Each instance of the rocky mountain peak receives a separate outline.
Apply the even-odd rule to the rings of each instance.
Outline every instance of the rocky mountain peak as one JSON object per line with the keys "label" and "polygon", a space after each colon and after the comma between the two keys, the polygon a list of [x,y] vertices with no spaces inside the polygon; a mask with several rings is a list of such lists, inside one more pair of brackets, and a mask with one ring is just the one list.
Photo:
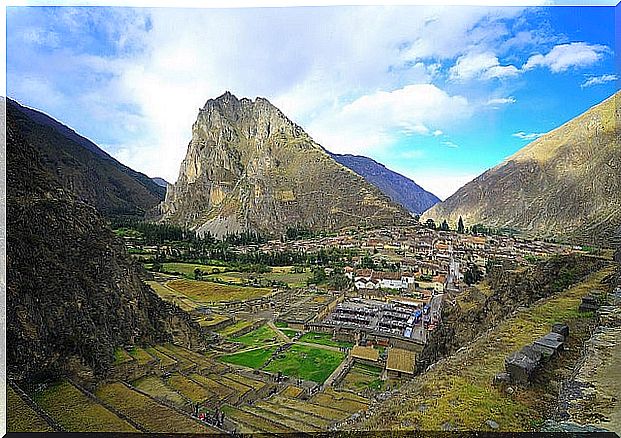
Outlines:
{"label": "rocky mountain peak", "polygon": [[302,226],[313,229],[334,229],[356,224],[385,223],[408,219],[409,215],[361,177],[338,163],[300,127],[290,120],[265,98],[239,99],[229,91],[217,98],[208,100],[193,125],[192,136],[186,156],[182,163],[177,183],[170,188],[161,209],[163,220],[194,227],[200,232],[209,231],[217,235],[251,229],[277,235],[288,227]]}

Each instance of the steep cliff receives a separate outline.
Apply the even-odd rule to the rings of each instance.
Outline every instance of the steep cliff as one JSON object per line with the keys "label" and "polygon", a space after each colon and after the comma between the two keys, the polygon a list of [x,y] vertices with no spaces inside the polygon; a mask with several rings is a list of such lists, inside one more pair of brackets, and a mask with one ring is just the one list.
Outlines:
{"label": "steep cliff", "polygon": [[23,106],[7,98],[6,109],[16,127],[24,138],[40,155],[43,166],[54,174],[59,183],[65,188],[73,193],[81,200],[97,208],[100,213],[107,217],[132,217],[141,218],[163,200],[166,188],[162,187],[145,175],[135,171],[117,161],[93,143],[59,122],[40,112]]}
{"label": "steep cliff", "polygon": [[454,225],[461,215],[468,226],[480,223],[499,228],[507,227],[517,229],[529,234],[584,243],[610,246],[621,243],[621,152],[620,105],[621,93],[617,93],[579,116],[533,142],[497,166],[487,171],[461,188],[445,201],[434,206],[423,215],[423,219],[447,220]]}
{"label": "steep cliff", "polygon": [[412,180],[400,174],[389,169],[382,164],[368,157],[348,154],[330,154],[335,160],[363,177],[369,182],[377,187],[393,201],[401,205],[414,214],[421,214],[441,200],[433,194],[425,190]]}
{"label": "steep cliff", "polygon": [[78,374],[85,379],[104,375],[113,360],[115,347],[127,344],[161,342],[176,340],[186,345],[199,345],[200,329],[185,312],[159,299],[155,293],[138,278],[138,268],[125,252],[122,242],[118,241],[94,208],[79,200],[58,181],[54,173],[45,167],[37,148],[22,136],[21,125],[14,112],[9,109],[7,117],[7,368],[9,376],[18,380],[37,381],[63,374]]}
{"label": "steep cliff", "polygon": [[251,229],[270,235],[278,235],[290,227],[303,227],[315,230],[335,230],[350,226],[404,223],[412,219],[407,211],[394,203],[366,180],[333,160],[327,152],[266,99],[238,99],[228,92],[215,99],[209,100],[200,111],[192,129],[192,137],[176,183],[169,188],[161,210],[163,220],[193,227],[200,233],[208,231],[217,235]]}

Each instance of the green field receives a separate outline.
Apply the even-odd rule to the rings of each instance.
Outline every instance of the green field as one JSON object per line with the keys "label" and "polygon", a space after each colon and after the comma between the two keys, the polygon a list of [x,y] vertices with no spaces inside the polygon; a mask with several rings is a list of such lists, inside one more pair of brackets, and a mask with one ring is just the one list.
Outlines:
{"label": "green field", "polygon": [[220,360],[227,363],[244,366],[256,369],[261,367],[272,355],[276,348],[277,347],[267,347],[221,356]]}
{"label": "green field", "polygon": [[283,328],[281,328],[280,331],[290,338],[296,335],[299,331],[291,329]]}
{"label": "green field", "polygon": [[54,432],[54,429],[35,411],[9,386],[7,386],[7,408],[6,412],[7,416],[7,432]]}
{"label": "green field", "polygon": [[350,370],[342,381],[341,386],[345,389],[357,392],[367,389],[380,390],[384,387],[384,382],[380,380],[381,368],[357,363]]}
{"label": "green field", "polygon": [[220,335],[225,336],[230,336],[252,325],[253,323],[252,321],[242,320],[238,320],[237,322],[222,329],[217,331]]}
{"label": "green field", "polygon": [[38,405],[68,431],[81,432],[99,432],[110,431],[139,432],[135,428],[102,405],[92,400],[67,381],[56,383],[39,392],[35,393],[34,399]]}
{"label": "green field", "polygon": [[261,288],[247,287],[219,284],[207,281],[200,281],[185,279],[178,279],[167,282],[167,286],[180,293],[194,300],[205,304],[224,301],[240,301],[247,300],[264,296],[271,292],[271,288]]}
{"label": "green field", "polygon": [[295,377],[313,381],[322,384],[339,365],[345,356],[342,352],[331,351],[300,345],[293,345],[291,348],[282,353],[265,368],[265,371],[276,373],[279,371],[290,377]]}
{"label": "green field", "polygon": [[260,346],[269,343],[277,342],[278,340],[277,334],[267,325],[263,325],[257,329],[246,334],[238,337],[231,338],[230,340],[236,342],[241,343],[245,345],[252,346]]}
{"label": "green field", "polygon": [[329,346],[338,347],[347,347],[351,348],[353,345],[353,343],[341,341],[332,340],[332,335],[328,333],[324,333],[308,332],[301,336],[299,340],[301,342],[311,343]]}

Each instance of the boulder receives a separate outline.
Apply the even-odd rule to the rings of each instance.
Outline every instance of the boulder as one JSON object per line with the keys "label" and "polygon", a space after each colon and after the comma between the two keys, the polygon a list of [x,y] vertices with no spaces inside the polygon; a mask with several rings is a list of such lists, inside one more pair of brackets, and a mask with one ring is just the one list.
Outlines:
{"label": "boulder", "polygon": [[596,312],[599,307],[599,305],[595,297],[588,295],[584,297],[583,297],[581,303],[579,307],[579,312]]}
{"label": "boulder", "polygon": [[560,334],[566,339],[567,339],[569,335],[569,328],[567,324],[563,323],[555,323],[552,327],[552,328],[551,332]]}
{"label": "boulder", "polygon": [[505,360],[505,370],[510,376],[513,383],[525,384],[529,382],[533,374],[541,362],[542,356],[541,352],[529,345],[524,347],[520,350],[509,355]]}
{"label": "boulder", "polygon": [[533,347],[537,351],[541,352],[542,356],[546,359],[556,355],[563,349],[564,345],[564,337],[562,334],[551,332],[540,338],[534,342]]}

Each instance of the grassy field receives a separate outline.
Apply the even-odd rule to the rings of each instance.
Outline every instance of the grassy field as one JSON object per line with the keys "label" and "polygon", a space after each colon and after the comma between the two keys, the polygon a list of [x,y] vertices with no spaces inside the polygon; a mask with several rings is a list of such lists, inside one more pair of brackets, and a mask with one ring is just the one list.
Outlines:
{"label": "grassy field", "polygon": [[297,334],[299,333],[299,331],[291,329],[284,328],[280,328],[280,331],[284,334],[290,338],[291,338]]}
{"label": "grassy field", "polygon": [[276,373],[279,371],[287,376],[309,380],[322,384],[339,365],[345,356],[343,353],[304,346],[302,345],[293,345],[291,348],[282,353],[265,368],[265,371]]}
{"label": "grassy field", "polygon": [[277,334],[267,325],[263,325],[257,329],[250,332],[244,335],[237,337],[232,338],[229,340],[236,342],[241,343],[245,345],[252,346],[260,346],[269,343],[277,342],[278,338]]}
{"label": "grassy field", "polygon": [[7,432],[54,432],[54,429],[35,411],[9,386],[7,386],[6,398],[7,402],[7,408],[6,412],[7,416]]}
{"label": "grassy field", "polygon": [[157,399],[162,399],[178,407],[182,408],[189,404],[189,402],[177,392],[172,389],[158,377],[154,376],[147,376],[130,383],[135,387]]}
{"label": "grassy field", "polygon": [[227,337],[233,335],[242,330],[252,325],[253,323],[252,321],[242,320],[238,320],[237,322],[222,329],[217,331],[220,335]]}
{"label": "grassy field", "polygon": [[128,432],[139,432],[134,427],[100,404],[92,400],[68,382],[61,382],[52,385],[44,390],[35,394],[34,398],[37,404],[68,431],[81,432],[79,431],[90,432],[119,431]]}
{"label": "grassy field", "polygon": [[170,387],[195,403],[202,403],[214,395],[209,390],[190,379],[180,374],[173,374],[167,379],[167,383]]}
{"label": "grassy field", "polygon": [[332,340],[332,335],[328,333],[323,333],[309,332],[302,335],[299,339],[300,342],[312,343],[329,346],[338,347],[351,347],[355,344],[348,342]]}
{"label": "grassy field", "polygon": [[267,359],[271,357],[276,348],[274,347],[266,347],[222,356],[221,355],[220,360],[226,363],[244,366],[255,369],[261,367]]}
{"label": "grassy field", "polygon": [[381,368],[359,364],[355,364],[347,374],[341,384],[342,388],[356,392],[362,391],[366,389],[381,390],[384,386],[384,382],[380,380]]}
{"label": "grassy field", "polygon": [[166,284],[171,288],[198,302],[205,303],[211,303],[225,301],[241,301],[261,297],[270,293],[272,289],[266,288],[260,288],[236,286],[220,284],[206,281],[198,281],[185,279],[171,280]]}
{"label": "grassy field", "polygon": [[182,293],[173,290],[155,281],[146,281],[146,285],[147,284],[156,292],[158,296],[164,300],[175,304],[185,311],[191,311],[197,308],[199,305],[195,302],[190,299]]}
{"label": "grassy field", "polygon": [[155,362],[155,360],[148,352],[143,349],[139,347],[134,347],[128,351],[129,355],[137,361],[139,365],[145,365],[151,362]]}
{"label": "grassy field", "polygon": [[97,389],[96,394],[99,398],[107,402],[142,426],[150,432],[173,433],[206,433],[215,432],[210,427],[193,420],[155,401],[150,398],[128,388],[120,383],[112,383],[101,386]]}
{"label": "grassy field", "polygon": [[[433,369],[416,378],[401,389],[405,401],[398,404],[388,401],[379,411],[363,424],[363,428],[403,428],[402,422],[407,419],[409,427],[424,430],[440,430],[443,424],[448,423],[462,430],[478,430],[486,428],[485,422],[489,419],[498,422],[500,431],[535,430],[542,420],[546,410],[547,397],[556,398],[557,389],[538,385],[520,389],[511,395],[491,385],[493,376],[504,369],[504,360],[507,355],[534,341],[539,337],[547,333],[554,322],[564,321],[570,324],[569,346],[577,351],[580,347],[580,340],[576,340],[574,327],[589,316],[577,312],[581,299],[593,289],[602,288],[601,282],[612,270],[608,268],[592,274],[587,280],[538,303],[501,323],[498,327],[479,338],[466,349],[444,361],[437,363]],[[426,410],[418,409],[424,405]],[[571,346],[574,341],[577,345]]]}
{"label": "grassy field", "polygon": [[121,348],[117,348],[114,352],[114,365],[118,365],[123,363],[128,362],[133,360],[132,356],[128,354],[125,350]]}

